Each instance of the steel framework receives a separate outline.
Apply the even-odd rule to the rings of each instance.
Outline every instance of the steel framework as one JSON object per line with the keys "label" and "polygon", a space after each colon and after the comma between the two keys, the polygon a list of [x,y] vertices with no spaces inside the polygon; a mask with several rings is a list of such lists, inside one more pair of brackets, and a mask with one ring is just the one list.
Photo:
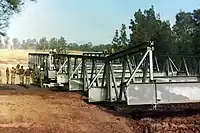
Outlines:
{"label": "steel framework", "polygon": [[[45,72],[46,84],[53,84],[54,86],[59,85],[63,85],[65,90],[74,91],[82,91],[87,92],[88,102],[100,102],[104,101],[113,102],[125,102],[129,105],[140,105],[149,104],[153,105],[162,104],[186,102],[192,102],[200,100],[200,96],[197,95],[200,91],[199,75],[200,71],[200,56],[188,55],[183,55],[163,54],[153,55],[154,51],[153,43],[151,42],[135,46],[119,52],[110,55],[102,53],[83,53],[83,55],[61,54],[43,54],[29,53],[29,67],[35,71],[36,71],[38,65],[44,67]],[[194,93],[190,93],[193,88]]]}

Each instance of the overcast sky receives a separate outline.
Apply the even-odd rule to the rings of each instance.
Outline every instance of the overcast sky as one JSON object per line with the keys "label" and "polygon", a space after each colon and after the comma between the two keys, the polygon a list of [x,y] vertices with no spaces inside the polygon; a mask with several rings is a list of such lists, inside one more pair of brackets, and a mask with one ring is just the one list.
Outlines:
{"label": "overcast sky", "polygon": [[120,28],[122,23],[129,24],[130,20],[138,9],[148,9],[152,5],[154,5],[156,12],[160,13],[161,19],[170,20],[170,22],[174,23],[176,13],[181,9],[188,11],[191,11],[195,9],[200,8],[200,0],[135,0],[37,0],[37,3],[27,3],[24,7],[21,13],[15,16],[11,21],[11,23],[7,31],[8,34],[11,38],[16,37],[21,40],[30,38],[34,38],[38,39],[44,36],[48,38],[61,36],[65,37],[68,42],[85,43],[90,41],[94,44],[104,44],[110,43],[114,35],[115,30]]}

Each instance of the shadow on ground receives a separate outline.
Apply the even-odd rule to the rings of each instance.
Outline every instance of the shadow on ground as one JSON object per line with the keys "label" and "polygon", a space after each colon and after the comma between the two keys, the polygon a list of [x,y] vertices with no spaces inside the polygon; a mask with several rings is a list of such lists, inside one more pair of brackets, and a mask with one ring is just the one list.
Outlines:
{"label": "shadow on ground", "polygon": [[[91,104],[95,105],[101,109],[103,111],[111,114],[117,117],[126,117],[136,119],[148,118],[163,119],[167,117],[175,117],[173,116],[180,117],[184,117],[194,115],[200,113],[200,103],[180,104],[172,104],[164,105],[160,106],[158,110],[150,110],[151,105],[141,106],[129,106],[125,103],[110,103],[106,102],[94,103],[88,103],[87,94],[88,93],[85,93],[77,92],[87,104]],[[17,85],[3,85],[1,86],[0,87],[0,91],[1,95],[8,94],[30,94],[34,93],[35,89],[37,92],[38,90],[45,93],[43,93],[45,96],[47,90],[51,92],[51,93],[58,92],[68,92],[68,90],[61,87],[57,88],[41,88],[36,86],[32,86],[28,89],[23,86]],[[3,91],[7,91],[4,94]]]}
{"label": "shadow on ground", "polygon": [[[156,110],[152,110],[151,107],[152,106],[129,106],[125,104],[127,103],[108,103],[105,102],[101,103],[91,103],[97,106],[102,110],[113,115],[117,117],[126,117],[131,118],[137,120],[139,120],[143,118],[163,119],[164,119],[168,117],[184,117],[200,114],[200,103],[193,103],[183,104],[179,104],[173,105],[175,104],[170,105],[172,106],[170,109],[169,105],[164,106],[163,104],[161,109],[161,107]],[[86,98],[84,101],[88,103]],[[91,104],[90,102],[89,104]],[[181,107],[182,106],[184,107]]]}

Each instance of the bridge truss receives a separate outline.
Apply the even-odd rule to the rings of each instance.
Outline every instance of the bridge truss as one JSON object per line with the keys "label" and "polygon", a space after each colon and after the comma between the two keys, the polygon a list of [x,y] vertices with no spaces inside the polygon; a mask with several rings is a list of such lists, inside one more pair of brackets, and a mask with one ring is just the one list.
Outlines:
{"label": "bridge truss", "polygon": [[161,54],[153,55],[154,48],[152,43],[145,43],[147,44],[138,45],[116,53],[109,55],[102,53],[84,53],[83,55],[61,54],[45,54],[29,53],[29,66],[33,71],[37,71],[37,66],[43,67],[45,71],[45,84],[50,86],[63,86],[63,89],[70,91],[82,91],[87,93],[88,102],[124,102],[128,105],[155,105],[154,108],[158,104],[181,103],[199,102],[200,98],[200,84],[199,80],[200,66],[200,56],[190,55]]}

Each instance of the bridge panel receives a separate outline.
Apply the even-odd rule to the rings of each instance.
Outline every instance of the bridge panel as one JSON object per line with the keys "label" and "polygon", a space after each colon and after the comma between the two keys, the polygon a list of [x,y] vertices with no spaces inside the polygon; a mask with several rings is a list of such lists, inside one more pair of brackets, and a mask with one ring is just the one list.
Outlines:
{"label": "bridge panel", "polygon": [[157,83],[155,86],[155,83],[139,84],[131,84],[127,89],[127,99],[128,97],[127,104],[130,105],[136,105],[155,104],[161,104],[180,103],[185,103],[196,102],[200,102],[200,83],[198,82],[173,82],[169,83],[165,82],[166,83]]}

